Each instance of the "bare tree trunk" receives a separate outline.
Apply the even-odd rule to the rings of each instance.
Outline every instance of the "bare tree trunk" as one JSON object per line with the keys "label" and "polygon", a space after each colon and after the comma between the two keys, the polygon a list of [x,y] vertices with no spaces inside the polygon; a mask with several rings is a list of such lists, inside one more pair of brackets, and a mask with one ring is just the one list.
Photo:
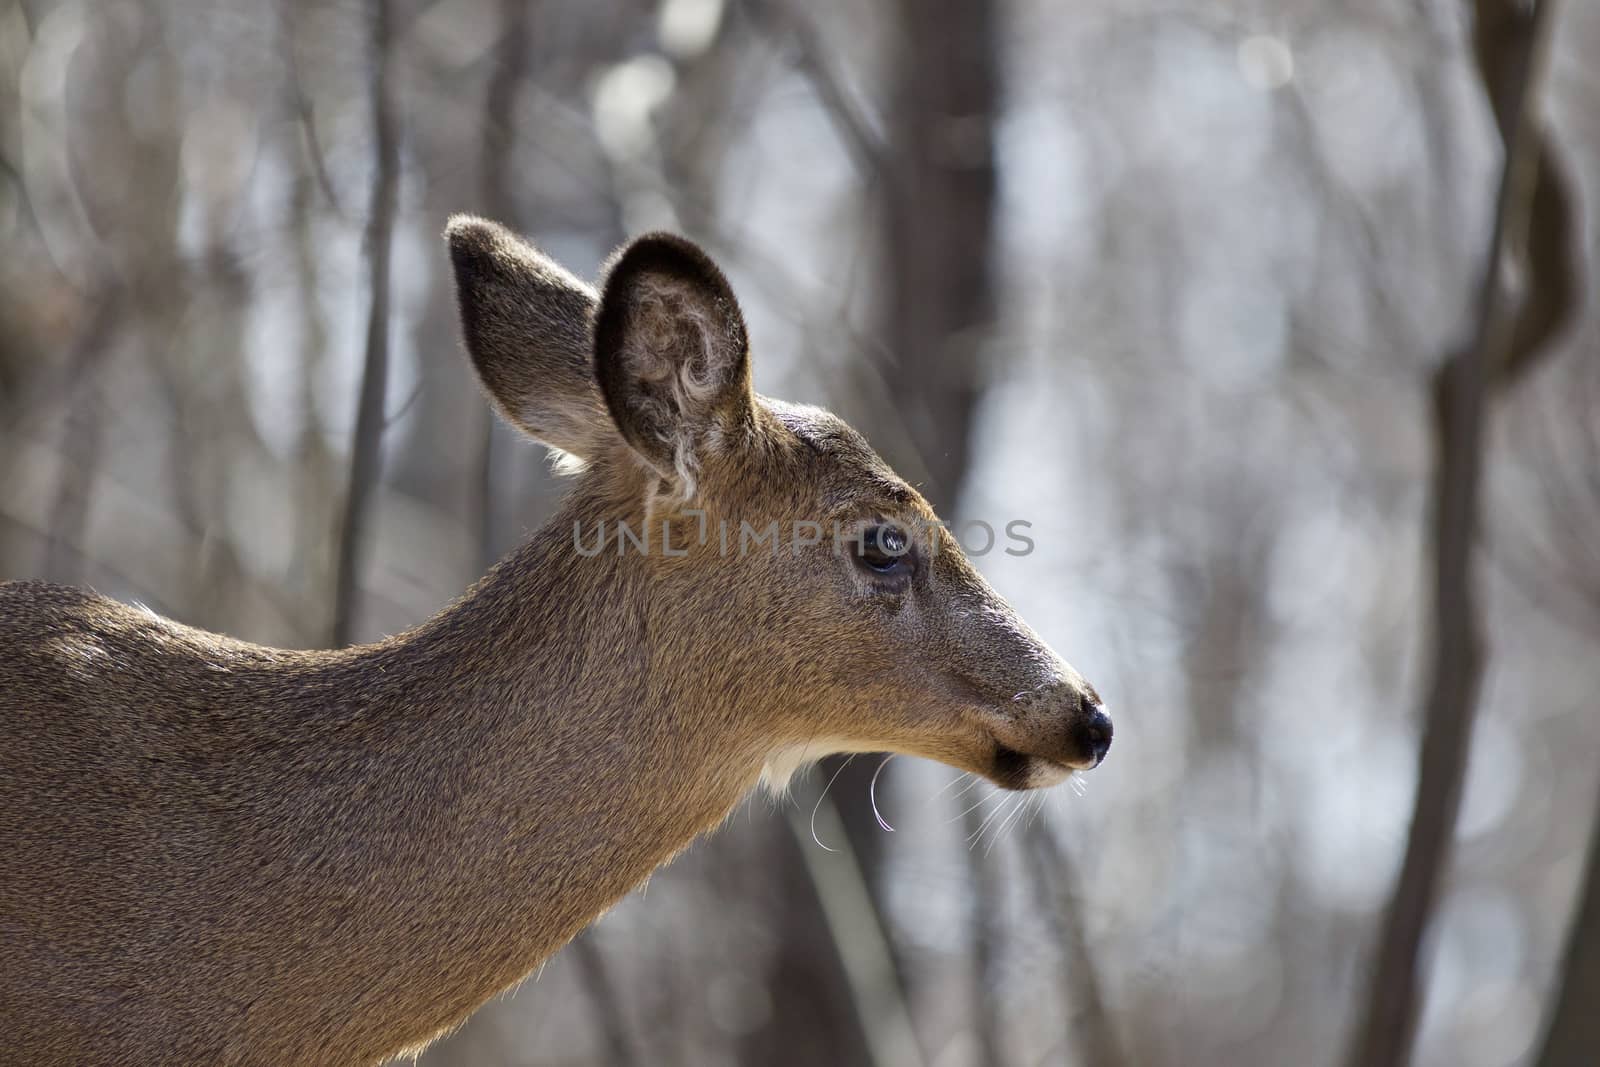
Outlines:
{"label": "bare tree trunk", "polygon": [[[897,6],[900,37],[894,55],[888,131],[890,171],[883,213],[888,298],[886,336],[899,373],[889,373],[917,455],[910,468],[927,472],[923,491],[945,515],[952,516],[969,463],[973,412],[983,386],[983,354],[978,343],[995,317],[995,287],[992,270],[996,179],[993,130],[999,109],[998,9],[990,0],[948,0],[934,5],[903,2]],[[997,931],[991,919],[999,895],[981,850],[968,850],[975,900],[972,916],[972,1026],[987,1064],[1003,1063],[1002,1022],[989,990]],[[869,822],[856,826],[855,839],[877,841],[878,829]]]}
{"label": "bare tree trunk", "polygon": [[54,580],[68,582],[81,580],[80,547],[87,544],[86,534],[90,504],[89,487],[99,462],[105,414],[98,409],[100,394],[92,369],[105,351],[120,302],[116,294],[104,286],[89,302],[89,317],[68,360],[72,389],[64,425],[64,438],[60,451],[62,462],[56,494],[49,513],[48,528],[49,537],[42,573]]}
{"label": "bare tree trunk", "polygon": [[[768,873],[763,886],[771,895],[773,920],[781,933],[766,978],[775,1010],[765,1024],[742,1038],[737,1052],[740,1063],[817,1063],[895,1067],[875,1054],[870,1032],[883,1022],[870,1016],[842,958],[843,946],[830,924],[822,896],[826,889],[813,868],[826,863],[837,869],[850,866],[847,859],[803,852],[816,847],[794,818],[789,819],[791,834],[771,833],[762,844]],[[856,916],[855,923],[877,921],[875,916]]]}
{"label": "bare tree trunk", "polygon": [[331,642],[336,646],[348,645],[353,638],[359,573],[363,555],[369,502],[379,476],[387,378],[391,242],[396,209],[399,159],[397,132],[389,94],[389,55],[392,28],[389,0],[369,0],[369,92],[375,155],[370,210],[366,233],[370,298],[365,357],[351,456],[345,510],[340,531]]}
{"label": "bare tree trunk", "polygon": [[[930,5],[903,3],[894,6],[897,38],[891,48],[886,144],[879,145],[845,100],[821,56],[822,48],[802,13],[771,11],[797,37],[809,75],[860,166],[875,169],[869,176],[882,199],[882,259],[886,288],[883,326],[892,365],[881,369],[908,431],[908,443],[878,437],[879,446],[895,469],[919,474],[920,487],[948,516],[968,467],[972,413],[983,386],[978,338],[994,316],[994,287],[990,262],[995,206],[994,122],[999,108],[998,13],[992,0],[948,0]],[[825,762],[824,778],[837,779],[833,795],[846,799],[837,809],[878,911],[884,910],[880,873],[884,862],[884,833],[865,802],[875,764]],[[980,1035],[998,1032],[977,974],[973,989],[974,1024]],[[851,412],[868,429],[890,421],[888,411]],[[988,930],[974,929],[975,948],[987,949]],[[904,966],[895,960],[901,985],[908,984]],[[983,882],[974,871],[975,892],[983,896]]]}
{"label": "bare tree trunk", "polygon": [[[1364,1017],[1348,1060],[1353,1067],[1398,1067],[1406,1061],[1414,1036],[1418,1001],[1417,954],[1434,906],[1457,815],[1476,701],[1485,657],[1474,573],[1486,408],[1495,376],[1534,357],[1513,351],[1524,307],[1538,309],[1535,301],[1511,304],[1499,280],[1505,256],[1523,251],[1543,146],[1532,105],[1540,73],[1553,0],[1537,0],[1523,16],[1505,0],[1484,0],[1478,6],[1478,55],[1505,143],[1505,158],[1491,248],[1485,263],[1478,328],[1472,343],[1446,360],[1434,374],[1431,388],[1435,457],[1431,512],[1434,577],[1433,615],[1434,641],[1413,816],[1403,864],[1380,931],[1378,960]],[[1553,331],[1541,327],[1531,335],[1542,342]]]}
{"label": "bare tree trunk", "polygon": [[[993,127],[998,108],[997,15],[992,0],[946,0],[934,5],[899,4],[891,76],[888,145],[882,150],[864,144],[859,157],[885,168],[877,183],[883,194],[883,262],[887,288],[884,324],[895,381],[894,398],[905,412],[912,437],[908,447],[879,444],[895,469],[926,471],[925,493],[948,512],[967,469],[972,412],[982,388],[978,333],[994,318],[994,287],[990,264],[995,202]],[[843,810],[864,867],[873,870],[881,832],[872,818],[851,817],[856,809],[847,805]],[[863,794],[873,766],[849,767],[839,779],[839,795]],[[884,417],[864,412],[863,422]]]}
{"label": "bare tree trunk", "polygon": [[[304,605],[306,617],[316,620],[327,607],[323,602],[335,562],[326,534],[339,507],[336,459],[324,438],[316,402],[322,370],[327,356],[327,327],[317,299],[319,266],[315,220],[313,214],[314,178],[309,172],[296,175],[289,222],[294,248],[297,293],[304,332],[297,361],[298,397],[303,423],[295,445],[294,546],[288,586],[292,599]],[[321,625],[312,626],[306,638],[315,642],[321,635]]]}
{"label": "bare tree trunk", "polygon": [[[522,229],[515,207],[510,162],[516,139],[514,120],[517,93],[528,77],[529,60],[528,4],[521,0],[501,0],[501,38],[496,51],[496,63],[485,94],[479,177],[484,212],[515,229]],[[496,416],[485,404],[476,462],[478,568],[480,573],[496,560],[494,479],[494,441],[497,433]]]}
{"label": "bare tree trunk", "polygon": [[1600,1049],[1600,1015],[1596,1009],[1600,1002],[1600,816],[1592,825],[1586,872],[1567,945],[1554,1007],[1549,1018],[1543,1048],[1538,1060],[1539,1067],[1578,1067],[1592,1063]]}
{"label": "bare tree trunk", "polygon": [[[334,202],[315,136],[312,107],[301,78],[296,27],[305,0],[279,0],[277,31],[286,74],[280,92],[281,151],[293,167],[292,185],[284,224],[292,242],[295,288],[303,332],[296,362],[298,404],[303,419],[293,452],[293,548],[286,585],[291,601],[304,605],[303,616],[316,621],[327,608],[324,599],[332,579],[335,559],[327,534],[339,507],[336,461],[325,440],[316,402],[322,369],[327,356],[327,324],[318,301],[320,264],[316,204],[320,192],[331,206]],[[315,643],[324,636],[319,620],[310,627],[304,639]]]}
{"label": "bare tree trunk", "polygon": [[1069,1030],[1068,1040],[1076,1050],[1073,1062],[1091,1067],[1119,1067],[1130,1060],[1120,1045],[1107,1008],[1099,974],[1072,897],[1076,881],[1070,860],[1048,826],[1042,823],[1029,832],[1023,848],[1040,904],[1040,908],[1062,949],[1067,974],[1065,1007]]}
{"label": "bare tree trunk", "polygon": [[993,138],[999,103],[998,14],[993,0],[947,0],[939,4],[900,3],[900,42],[896,52],[889,127],[891,177],[884,212],[889,285],[887,335],[892,356],[906,373],[895,380],[920,458],[931,479],[927,491],[937,507],[951,508],[968,464],[973,410],[982,388],[983,366],[978,340],[995,315],[991,267],[996,183]]}

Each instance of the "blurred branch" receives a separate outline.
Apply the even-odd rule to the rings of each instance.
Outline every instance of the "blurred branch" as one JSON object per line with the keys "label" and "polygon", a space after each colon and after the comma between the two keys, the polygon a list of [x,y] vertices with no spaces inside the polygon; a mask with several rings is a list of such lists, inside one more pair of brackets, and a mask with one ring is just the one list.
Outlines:
{"label": "blurred branch", "polygon": [[327,589],[332,583],[336,547],[326,535],[340,507],[338,463],[323,433],[317,407],[320,376],[327,359],[327,328],[320,310],[316,307],[317,267],[315,263],[316,240],[310,219],[304,214],[313,195],[309,180],[301,179],[295,195],[294,245],[297,268],[296,272],[304,334],[296,370],[296,391],[303,421],[294,445],[295,475],[293,494],[294,534],[287,592],[305,605],[296,615],[310,622],[301,640],[314,644],[326,637],[320,624]]}
{"label": "blurred branch", "polygon": [[1511,446],[1525,468],[1537,476],[1540,508],[1515,507],[1502,510],[1501,521],[1507,531],[1490,543],[1491,554],[1499,568],[1522,593],[1529,607],[1579,631],[1587,630],[1600,634],[1600,547],[1591,534],[1600,520],[1600,372],[1600,362],[1591,357],[1597,338],[1594,331],[1583,341],[1590,358],[1569,368],[1569,375],[1537,384],[1548,399],[1523,409],[1526,416],[1516,421]]}
{"label": "blurred branch", "polygon": [[596,1022],[606,1054],[605,1063],[614,1067],[630,1067],[642,1061],[636,1054],[627,1023],[620,1006],[620,1001],[602,953],[590,929],[579,934],[567,948],[577,970],[580,983],[588,992],[588,1000],[595,1010]]}
{"label": "blurred branch", "polygon": [[406,397],[394,411],[386,415],[382,423],[382,427],[385,431],[402,420],[422,394],[425,380],[421,376]]}
{"label": "blurred branch", "polygon": [[[10,479],[0,506],[0,518],[41,539],[57,537],[78,557],[80,572],[94,571],[112,577],[118,585],[164,615],[178,616],[185,606],[172,598],[171,590],[182,589],[202,545],[187,526],[142,486],[120,480],[104,467],[70,475],[83,481],[87,497],[94,500],[93,519],[80,530],[51,528],[50,489],[68,475],[61,469],[77,461],[58,449],[19,438],[7,441]],[[235,577],[253,612],[281,630],[292,631],[301,609],[273,583],[242,574]]]}
{"label": "blurred branch", "polygon": [[[843,855],[837,860],[821,853],[794,805],[789,805],[788,833],[762,834],[755,863],[767,895],[762,910],[776,943],[760,977],[776,1009],[760,1025],[741,1037],[731,1054],[735,1063],[881,1063],[885,1039],[871,1032],[883,1022],[880,999],[897,1006],[886,1016],[893,1025],[899,1022],[903,1000],[897,983],[883,993],[875,989],[878,981],[898,982],[891,966],[840,942],[839,936],[854,936],[857,928],[872,931],[873,941],[881,943],[881,916],[854,910],[866,896],[859,886],[841,894],[834,889],[832,917],[827,906],[830,887],[821,880],[860,878],[860,867],[847,842],[829,848]],[[844,924],[834,921],[843,910]]]}
{"label": "blurred branch", "polygon": [[370,296],[365,357],[347,486],[346,504],[340,531],[331,643],[339,647],[350,643],[353,634],[355,606],[369,500],[379,474],[387,378],[391,251],[399,168],[397,132],[389,94],[389,55],[392,30],[389,0],[370,0],[369,25],[370,101],[375,160],[366,243]]}
{"label": "blurred branch", "polygon": [[844,85],[829,56],[829,51],[806,11],[793,0],[749,0],[748,11],[771,31],[786,32],[795,43],[801,72],[811,82],[824,111],[859,168],[870,177],[893,180],[895,169],[887,147]]}
{"label": "blurred branch", "polygon": [[[42,237],[42,230],[24,172],[7,157],[0,153],[0,174],[13,188],[20,217],[26,220],[29,226]],[[51,264],[62,277],[66,277],[52,258]]]}
{"label": "blurred branch", "polygon": [[998,1067],[1007,1062],[1000,1018],[991,993],[999,978],[1000,931],[998,917],[1004,898],[1004,889],[998,872],[990,862],[988,848],[981,855],[976,848],[986,830],[1005,810],[1004,803],[986,813],[980,805],[968,805],[962,815],[967,844],[967,859],[972,885],[972,910],[969,922],[970,982],[974,1035],[980,1062],[988,1067]]}
{"label": "blurred branch", "polygon": [[1595,1011],[1600,1002],[1600,815],[1592,823],[1586,869],[1566,949],[1554,1006],[1549,1017],[1543,1048],[1537,1061],[1539,1067],[1570,1067],[1593,1062],[1596,1050],[1600,1050],[1600,1014]]}
{"label": "blurred branch", "polygon": [[1040,902],[1040,909],[1063,952],[1068,984],[1067,999],[1069,1041],[1077,1047],[1073,1062],[1096,1067],[1120,1067],[1130,1061],[1118,1042],[1105,999],[1098,970],[1076,909],[1075,878],[1070,859],[1046,823],[1032,828],[1022,846]]}
{"label": "blurred branch", "polygon": [[113,288],[105,287],[89,302],[89,316],[67,361],[67,377],[74,395],[64,422],[62,455],[73,459],[62,464],[55,497],[50,509],[48,523],[49,539],[42,572],[54,580],[66,582],[82,579],[77,566],[81,556],[76,547],[85,543],[90,499],[89,488],[99,462],[104,423],[103,413],[95,410],[99,396],[93,366],[105,353],[112,324],[116,321],[121,304]]}
{"label": "blurred branch", "polygon": [[995,297],[991,268],[996,182],[993,127],[999,106],[998,15],[994,2],[958,0],[927,10],[916,4],[901,4],[891,97],[890,154],[904,173],[891,183],[884,210],[888,284],[887,331],[891,356],[905,375],[897,400],[905,410],[919,454],[916,465],[929,475],[924,491],[936,505],[951,510],[968,465],[972,416],[984,376],[978,333],[993,322]]}
{"label": "blurred branch", "polygon": [[[993,2],[949,2],[931,6],[898,3],[889,10],[893,36],[887,69],[886,143],[879,144],[845,92],[808,24],[777,0],[766,7],[796,35],[804,66],[828,115],[859,162],[879,185],[880,271],[886,282],[878,311],[888,343],[874,366],[852,366],[844,374],[851,409],[843,413],[872,434],[893,466],[918,480],[935,504],[950,513],[967,472],[972,413],[980,393],[978,331],[993,322],[994,290],[991,263],[995,201],[994,123],[999,103],[998,44],[1000,13]],[[863,805],[841,812],[846,838],[860,861],[868,897],[882,911],[883,832]],[[990,1053],[998,1043],[999,1024],[984,986],[983,959],[977,959],[971,978],[971,1024]],[[860,762],[843,768],[838,783],[841,795],[865,795],[872,767]],[[908,988],[920,979],[897,960],[892,943],[885,942],[886,959]],[[984,858],[969,852],[967,859],[975,887],[985,883]],[[975,913],[974,946],[988,949],[993,935]],[[877,373],[885,365],[897,371],[894,389],[878,388]],[[904,428],[889,441],[883,430]]]}
{"label": "blurred branch", "polygon": [[924,1059],[900,985],[895,961],[864,871],[858,862],[837,808],[826,794],[818,801],[814,823],[819,837],[840,842],[828,860],[808,846],[812,827],[796,808],[788,811],[789,826],[813,884],[833,942],[840,955],[873,1062],[878,1067],[920,1067]]}
{"label": "blurred branch", "polygon": [[343,215],[341,205],[330,178],[317,133],[314,110],[309,95],[305,89],[299,61],[295,28],[295,10],[300,0],[281,0],[279,12],[279,29],[287,76],[287,85],[292,112],[301,136],[301,141],[317,186],[335,215]]}
{"label": "blurred branch", "polygon": [[[1478,7],[1478,55],[1506,148],[1492,243],[1484,265],[1478,327],[1473,342],[1447,359],[1434,374],[1431,388],[1436,456],[1431,512],[1434,567],[1434,642],[1413,815],[1404,861],[1379,934],[1379,957],[1365,1012],[1349,1061],[1352,1067],[1397,1067],[1406,1061],[1414,1035],[1418,1003],[1417,954],[1435,902],[1458,811],[1476,701],[1485,658],[1474,572],[1488,394],[1496,376],[1529,364],[1536,354],[1513,350],[1518,339],[1548,340],[1550,327],[1519,331],[1529,300],[1514,304],[1501,283],[1506,257],[1523,249],[1546,146],[1538,129],[1535,88],[1543,71],[1553,0],[1536,0],[1525,12],[1509,0],[1480,0]],[[1529,267],[1530,285],[1540,272]]]}
{"label": "blurred branch", "polygon": [[[902,2],[894,6],[888,113],[888,155],[881,209],[886,288],[883,312],[891,366],[900,372],[893,405],[904,414],[912,445],[910,455],[889,455],[897,469],[921,476],[923,493],[947,515],[953,514],[968,474],[973,416],[984,382],[982,335],[994,323],[996,287],[992,267],[996,202],[995,124],[999,113],[1001,8],[991,0],[953,0],[933,6]],[[976,903],[971,919],[970,1018],[984,1055],[994,1064],[1001,1055],[1002,1022],[989,988],[998,933],[994,919],[1000,896],[987,856],[969,848],[966,858]]]}
{"label": "blurred branch", "polygon": [[1577,311],[1576,248],[1572,241],[1574,197],[1570,180],[1530,104],[1529,84],[1542,64],[1538,8],[1551,6],[1551,0],[1529,6],[1516,0],[1478,0],[1474,30],[1474,52],[1508,159],[1517,138],[1525,138],[1520,163],[1526,209],[1505,232],[1505,253],[1527,273],[1519,285],[1520,300],[1510,326],[1512,336],[1500,345],[1488,372],[1511,381],[1520,378]]}

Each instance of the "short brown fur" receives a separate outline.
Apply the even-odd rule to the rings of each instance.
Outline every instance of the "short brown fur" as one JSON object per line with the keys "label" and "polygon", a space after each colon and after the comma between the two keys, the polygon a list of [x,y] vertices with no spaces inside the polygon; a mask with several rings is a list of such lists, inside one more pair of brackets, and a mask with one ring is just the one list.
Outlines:
{"label": "short brown fur", "polygon": [[[274,650],[193,629],[88,592],[30,581],[0,584],[0,1058],[25,1064],[369,1064],[424,1043],[518,980],[698,835],[717,825],[760,777],[836,750],[884,749],[928,756],[1016,788],[1048,783],[1103,756],[1110,732],[1093,691],[1018,619],[938,528],[913,528],[914,572],[882,580],[829,524],[932,521],[928,506],[835,417],[751,394],[745,329],[725,278],[688,242],[658,234],[635,241],[612,265],[601,297],[494,223],[458,217],[448,229],[469,352],[492,401],[512,422],[586,462],[557,517],[454,604],[414,630],[372,645],[333,651]],[[717,530],[814,521],[826,531],[816,546],[722,553]],[[618,542],[616,521],[653,529],[648,553]],[[588,555],[603,522],[605,550]]]}

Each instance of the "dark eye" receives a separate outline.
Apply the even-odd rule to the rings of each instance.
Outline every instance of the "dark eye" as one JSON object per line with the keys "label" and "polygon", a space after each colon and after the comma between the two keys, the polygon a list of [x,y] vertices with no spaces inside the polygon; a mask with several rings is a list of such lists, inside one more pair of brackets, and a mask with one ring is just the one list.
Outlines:
{"label": "dark eye", "polygon": [[856,546],[856,559],[858,564],[876,574],[889,576],[910,574],[913,566],[911,547],[906,531],[893,525],[879,525],[865,528]]}

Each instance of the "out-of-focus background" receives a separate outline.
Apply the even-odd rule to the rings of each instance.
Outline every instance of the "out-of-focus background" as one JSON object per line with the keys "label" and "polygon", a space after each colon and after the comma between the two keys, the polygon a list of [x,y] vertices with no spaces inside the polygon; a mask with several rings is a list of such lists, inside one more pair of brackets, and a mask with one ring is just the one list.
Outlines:
{"label": "out-of-focus background", "polygon": [[493,422],[461,354],[441,227],[454,210],[501,218],[586,277],[630,233],[672,228],[712,249],[745,303],[761,392],[829,405],[859,426],[950,518],[1032,522],[1032,555],[983,554],[977,565],[1113,705],[1118,741],[1106,765],[1028,816],[940,767],[897,759],[879,781],[880,829],[867,797],[874,760],[825,765],[780,802],[759,796],[522,985],[420,1056],[422,1065],[687,1064],[1039,1065],[1320,1064],[1493,1066],[1600,1063],[1600,878],[1589,868],[1600,768],[1600,376],[1592,279],[1600,171],[1600,6],[1581,0],[1073,0],[595,0],[557,5],[498,0],[0,0],[0,575],[83,583],[200,626],[290,647],[376,638],[434,613],[550,512],[559,489],[538,448]]}

